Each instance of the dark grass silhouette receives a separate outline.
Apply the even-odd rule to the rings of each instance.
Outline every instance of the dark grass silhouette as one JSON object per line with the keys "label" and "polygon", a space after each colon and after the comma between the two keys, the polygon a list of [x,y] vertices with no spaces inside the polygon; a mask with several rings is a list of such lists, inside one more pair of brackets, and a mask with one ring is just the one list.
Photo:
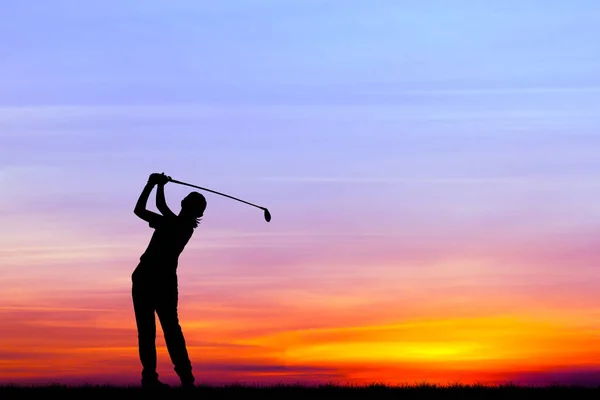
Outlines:
{"label": "dark grass silhouette", "polygon": [[192,389],[183,389],[176,387],[162,390],[133,387],[89,386],[66,386],[62,385],[40,386],[0,386],[0,398],[4,400],[15,399],[44,399],[54,397],[61,400],[70,399],[145,399],[149,398],[182,399],[288,399],[292,400],[339,399],[477,399],[485,398],[494,399],[530,399],[535,398],[546,399],[550,398],[565,399],[600,399],[600,387],[596,388],[573,386],[553,386],[537,387],[508,384],[495,386],[454,384],[450,385],[439,385],[423,383],[414,385],[389,386],[381,384],[360,385],[345,385],[329,384],[316,386],[294,385],[283,384],[267,386],[236,384],[221,386],[198,386]]}

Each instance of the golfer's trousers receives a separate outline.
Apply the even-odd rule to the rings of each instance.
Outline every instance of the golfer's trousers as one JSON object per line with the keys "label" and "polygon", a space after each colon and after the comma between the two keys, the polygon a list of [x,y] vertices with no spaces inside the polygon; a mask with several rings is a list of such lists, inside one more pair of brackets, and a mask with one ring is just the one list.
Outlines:
{"label": "golfer's trousers", "polygon": [[155,311],[161,324],[167,348],[175,371],[183,382],[193,382],[192,368],[181,327],[178,318],[178,287],[176,274],[165,276],[158,276],[142,271],[138,267],[132,276],[132,295],[138,334],[138,343],[140,360],[143,368],[142,375],[142,380],[156,380],[158,376],[156,370],[157,364]]}

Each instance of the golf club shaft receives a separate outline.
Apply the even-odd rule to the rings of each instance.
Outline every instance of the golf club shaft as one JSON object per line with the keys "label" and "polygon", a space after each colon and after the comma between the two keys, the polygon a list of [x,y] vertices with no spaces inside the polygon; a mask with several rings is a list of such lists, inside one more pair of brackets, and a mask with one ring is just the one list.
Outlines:
{"label": "golf club shaft", "polygon": [[212,190],[187,183],[172,179],[169,181],[171,182],[192,187],[202,190],[217,194],[223,196],[233,199],[238,201],[258,208],[264,210],[266,210],[266,208],[234,197],[229,195]]}

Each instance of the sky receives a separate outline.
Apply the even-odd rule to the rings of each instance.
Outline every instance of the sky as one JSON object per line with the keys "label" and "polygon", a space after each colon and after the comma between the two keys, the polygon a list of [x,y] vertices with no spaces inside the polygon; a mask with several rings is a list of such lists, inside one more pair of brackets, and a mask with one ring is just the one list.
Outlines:
{"label": "sky", "polygon": [[[260,210],[208,193],[206,213],[179,262],[179,315],[198,383],[338,382],[343,383],[451,383],[600,384],[599,204],[600,60],[600,4],[595,1],[503,1],[291,0],[149,1],[107,0],[101,2],[0,0],[0,185],[0,383],[81,383],[138,384],[141,370],[131,295],[131,275],[153,232],[132,210],[150,172],[164,172],[173,178],[226,193],[269,208],[274,218],[266,224]],[[177,383],[159,328],[159,375],[164,382]],[[165,188],[168,203],[175,212],[190,188],[170,183]],[[147,206],[155,211],[154,191]]]}

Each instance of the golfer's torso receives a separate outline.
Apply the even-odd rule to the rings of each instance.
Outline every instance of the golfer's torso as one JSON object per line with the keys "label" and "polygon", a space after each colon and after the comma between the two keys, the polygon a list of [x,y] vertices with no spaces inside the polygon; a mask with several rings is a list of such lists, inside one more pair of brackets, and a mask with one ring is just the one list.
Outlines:
{"label": "golfer's torso", "polygon": [[156,229],[144,254],[140,257],[140,261],[150,269],[162,269],[176,271],[179,256],[190,239],[194,229],[181,223],[178,220],[174,219]]}

